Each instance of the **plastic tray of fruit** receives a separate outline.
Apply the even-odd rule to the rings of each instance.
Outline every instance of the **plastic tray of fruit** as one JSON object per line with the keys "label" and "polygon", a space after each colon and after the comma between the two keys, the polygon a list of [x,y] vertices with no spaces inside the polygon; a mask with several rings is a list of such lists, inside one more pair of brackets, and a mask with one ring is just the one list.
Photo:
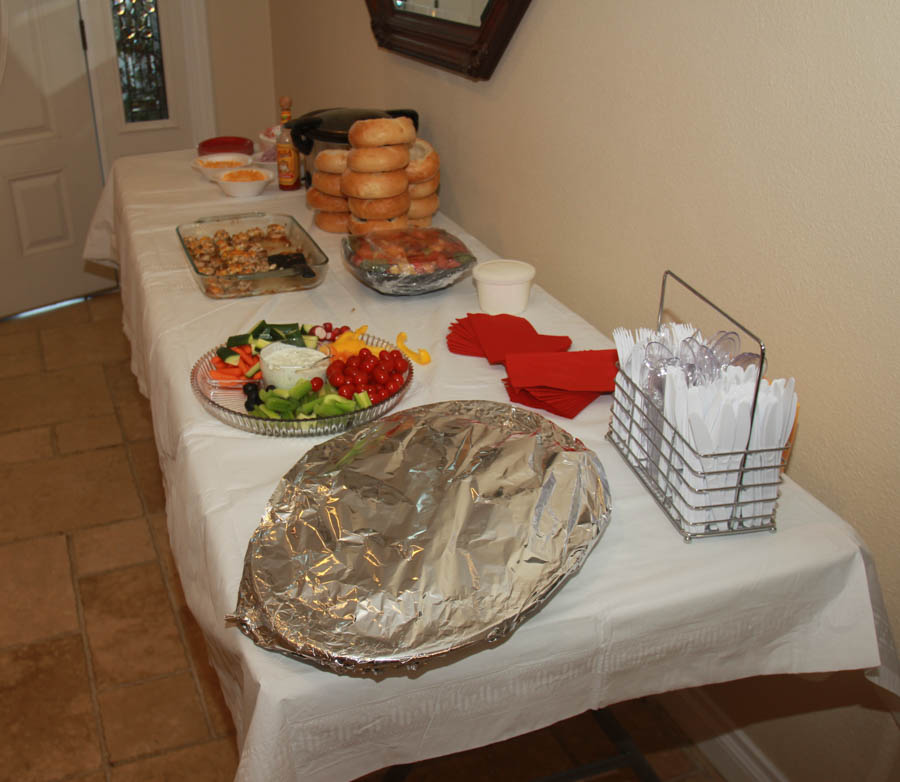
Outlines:
{"label": "plastic tray of fruit", "polygon": [[448,232],[438,228],[411,228],[381,231],[358,236],[346,236],[342,241],[343,258],[350,272],[360,281],[379,292],[390,295],[417,295],[443,289],[459,281],[475,263],[476,259],[463,242]]}

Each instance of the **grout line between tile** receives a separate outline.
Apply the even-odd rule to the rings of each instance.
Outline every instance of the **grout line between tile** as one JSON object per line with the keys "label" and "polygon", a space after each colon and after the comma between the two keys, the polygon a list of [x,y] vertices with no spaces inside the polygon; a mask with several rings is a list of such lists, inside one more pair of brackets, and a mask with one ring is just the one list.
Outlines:
{"label": "grout line between tile", "polygon": [[49,635],[41,636],[32,640],[14,642],[0,645],[0,652],[14,652],[28,648],[37,644],[45,645],[59,641],[76,637],[81,634],[81,629]]}
{"label": "grout line between tile", "polygon": [[83,603],[77,571],[74,543],[71,533],[66,533],[66,541],[70,567],[70,576],[75,597],[76,609],[81,636],[95,725],[100,749],[102,767],[105,779],[109,782],[110,778],[110,770],[109,755],[101,713],[92,655],[86,629]]}
{"label": "grout line between tile", "polygon": [[205,740],[198,741],[177,745],[154,751],[144,753],[130,757],[117,761],[111,761],[110,764],[111,769],[121,769],[133,764],[160,757],[164,757],[173,753],[196,747],[202,747],[220,741],[224,737],[211,737]]}
{"label": "grout line between tile", "polygon": [[[215,738],[216,734],[205,696],[200,685],[196,664],[187,639],[187,634],[182,621],[177,601],[173,592],[170,580],[167,576],[166,569],[162,563],[163,559],[151,527],[151,543],[156,553],[157,564],[161,575],[176,626],[187,660],[195,692],[198,696],[208,733],[211,738]],[[175,572],[171,574],[172,578],[179,578],[178,574]]]}
{"label": "grout line between tile", "polygon": [[163,681],[176,678],[191,673],[190,665],[179,668],[167,672],[125,682],[118,682],[103,686],[98,686],[97,689],[98,694],[105,694],[111,692],[125,690],[142,686],[149,683]]}

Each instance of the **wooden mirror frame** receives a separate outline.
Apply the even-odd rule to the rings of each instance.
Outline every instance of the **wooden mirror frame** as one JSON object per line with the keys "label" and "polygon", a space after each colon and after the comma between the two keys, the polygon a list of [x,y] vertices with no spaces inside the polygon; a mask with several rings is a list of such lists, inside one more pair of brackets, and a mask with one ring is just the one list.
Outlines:
{"label": "wooden mirror frame", "polygon": [[483,15],[482,24],[479,28],[397,9],[391,0],[366,0],[371,20],[372,31],[379,47],[434,65],[454,71],[476,80],[488,80],[492,74],[530,3],[530,0],[490,0]]}

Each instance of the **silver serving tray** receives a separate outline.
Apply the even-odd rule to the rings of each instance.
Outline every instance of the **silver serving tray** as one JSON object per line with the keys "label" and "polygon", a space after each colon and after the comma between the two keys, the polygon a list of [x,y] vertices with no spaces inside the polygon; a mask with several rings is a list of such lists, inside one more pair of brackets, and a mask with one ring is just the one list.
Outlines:
{"label": "silver serving tray", "polygon": [[336,672],[369,675],[405,672],[454,652],[470,652],[503,639],[544,604],[566,579],[576,573],[609,522],[609,488],[598,457],[572,436],[538,413],[492,401],[451,401],[404,410],[346,432],[312,448],[280,481],[248,546],[237,606],[229,620],[262,647],[315,663]]}

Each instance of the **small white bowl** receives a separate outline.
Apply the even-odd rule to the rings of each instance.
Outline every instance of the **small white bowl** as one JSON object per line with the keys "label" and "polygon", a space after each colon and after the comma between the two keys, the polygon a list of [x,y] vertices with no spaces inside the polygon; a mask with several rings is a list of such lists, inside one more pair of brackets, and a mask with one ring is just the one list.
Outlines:
{"label": "small white bowl", "polygon": [[476,284],[480,309],[489,314],[508,314],[517,315],[525,310],[528,303],[531,285],[536,271],[533,265],[517,260],[496,259],[477,263],[473,269],[473,274]]}
{"label": "small white bowl", "polygon": [[[210,181],[214,181],[224,172],[249,165],[252,161],[252,156],[240,153],[216,153],[195,158],[193,162],[193,168],[201,173]],[[221,165],[230,162],[234,162],[234,166],[229,166]]]}
{"label": "small white bowl", "polygon": [[[240,198],[259,196],[275,177],[274,171],[258,166],[247,166],[237,169],[221,172],[215,180],[226,195]],[[231,177],[248,177],[254,175],[255,179],[231,179]]]}

